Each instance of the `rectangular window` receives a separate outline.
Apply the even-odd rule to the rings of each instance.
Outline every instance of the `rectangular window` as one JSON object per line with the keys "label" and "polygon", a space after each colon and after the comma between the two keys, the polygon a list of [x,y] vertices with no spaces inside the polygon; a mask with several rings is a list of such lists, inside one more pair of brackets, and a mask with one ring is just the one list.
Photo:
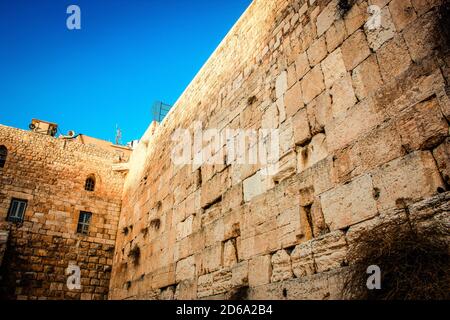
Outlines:
{"label": "rectangular window", "polygon": [[81,210],[79,217],[77,229],[77,233],[81,234],[86,235],[88,234],[89,226],[92,214],[93,213],[82,211]]}
{"label": "rectangular window", "polygon": [[13,198],[11,201],[10,207],[8,211],[8,215],[7,220],[9,221],[18,223],[23,222],[26,209],[27,205],[27,200],[17,199]]}

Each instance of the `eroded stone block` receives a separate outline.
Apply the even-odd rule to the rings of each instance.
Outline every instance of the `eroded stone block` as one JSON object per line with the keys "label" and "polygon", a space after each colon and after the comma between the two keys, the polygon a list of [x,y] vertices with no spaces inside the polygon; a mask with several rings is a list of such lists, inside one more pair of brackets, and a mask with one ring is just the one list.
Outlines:
{"label": "eroded stone block", "polygon": [[375,216],[378,212],[377,208],[377,204],[373,196],[373,185],[371,175],[365,175],[358,178],[345,185],[339,186],[324,193],[320,197],[322,208],[326,223],[330,230],[335,230],[342,229]]}

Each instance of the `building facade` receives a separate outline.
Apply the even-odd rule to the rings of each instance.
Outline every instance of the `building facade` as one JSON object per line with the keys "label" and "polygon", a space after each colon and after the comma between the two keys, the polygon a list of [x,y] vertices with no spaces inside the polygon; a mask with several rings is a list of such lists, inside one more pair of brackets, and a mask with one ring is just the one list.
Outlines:
{"label": "building facade", "polygon": [[[56,138],[48,134],[0,126],[0,147],[3,151],[0,166],[0,231],[0,245],[4,245],[0,253],[3,258],[1,266],[1,297],[8,299],[40,299],[44,298],[65,299],[106,299],[108,290],[117,228],[121,207],[121,195],[124,178],[124,173],[113,168],[127,159],[130,150],[109,145],[105,142],[99,145],[98,140],[83,136],[67,138]],[[69,290],[67,284],[68,278],[73,271],[69,266],[78,267],[81,273],[80,281],[81,289]]]}

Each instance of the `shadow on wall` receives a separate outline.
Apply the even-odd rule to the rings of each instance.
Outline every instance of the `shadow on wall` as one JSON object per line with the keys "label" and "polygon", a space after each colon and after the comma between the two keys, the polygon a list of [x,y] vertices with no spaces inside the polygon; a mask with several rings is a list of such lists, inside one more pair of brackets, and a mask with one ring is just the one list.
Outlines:
{"label": "shadow on wall", "polygon": [[[18,265],[29,267],[28,261],[24,259],[20,259],[20,257],[13,244],[12,245],[13,232],[11,231],[10,235],[6,244],[6,248],[0,268],[0,300],[16,300],[16,288],[17,280],[16,275],[14,271]],[[32,284],[29,279],[24,278],[20,280],[21,285],[31,288]]]}
{"label": "shadow on wall", "polygon": [[437,47],[440,48],[442,54],[448,53],[450,50],[450,31],[449,27],[450,15],[450,0],[445,0],[443,4],[439,7],[438,12],[438,25],[437,32],[439,36],[438,39],[439,43]]}

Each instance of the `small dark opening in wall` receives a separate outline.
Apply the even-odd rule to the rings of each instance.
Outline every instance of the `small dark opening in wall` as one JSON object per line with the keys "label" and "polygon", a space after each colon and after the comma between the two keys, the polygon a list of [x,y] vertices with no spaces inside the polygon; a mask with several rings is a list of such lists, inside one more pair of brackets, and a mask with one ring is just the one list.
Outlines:
{"label": "small dark opening in wall", "polygon": [[284,288],[282,292],[284,298],[287,298],[288,293],[286,288]]}
{"label": "small dark opening in wall", "polygon": [[445,175],[444,178],[444,180],[448,187],[449,185],[450,187],[450,177],[447,175]]}
{"label": "small dark opening in wall", "polygon": [[134,265],[136,266],[139,265],[140,256],[141,254],[139,246],[136,245],[133,249],[131,249],[129,253],[129,258],[130,256],[132,260]]}
{"label": "small dark opening in wall", "polygon": [[291,254],[294,250],[296,246],[295,245],[290,247],[285,248],[286,251],[290,256]]}
{"label": "small dark opening in wall", "polygon": [[7,156],[8,155],[8,151],[6,147],[2,145],[1,147],[0,145],[0,168],[3,168],[6,162]]}
{"label": "small dark opening in wall", "polygon": [[153,229],[158,230],[159,230],[161,223],[160,219],[158,218],[151,220],[150,225]]}
{"label": "small dark opening in wall", "polygon": [[206,210],[219,203],[222,201],[222,195],[220,196],[212,201],[212,202],[205,205],[202,209]]}
{"label": "small dark opening in wall", "polygon": [[229,300],[247,300],[248,296],[249,287],[247,286],[239,286],[241,287],[234,288],[231,292],[229,298]]}
{"label": "small dark opening in wall", "polygon": [[311,234],[313,238],[314,237],[314,233],[313,222],[311,211],[312,209],[312,205],[307,205],[309,206],[304,206],[303,208],[306,214],[307,221],[309,228],[311,230]]}
{"label": "small dark opening in wall", "polygon": [[128,235],[129,231],[128,227],[124,227],[122,230],[122,232],[125,236]]}
{"label": "small dark opening in wall", "polygon": [[196,171],[197,175],[197,187],[200,187],[202,184],[202,171],[201,167]]}
{"label": "small dark opening in wall", "polygon": [[253,105],[257,100],[256,96],[252,96],[248,98],[247,103],[249,105]]}
{"label": "small dark opening in wall", "polygon": [[356,0],[339,0],[338,5],[338,11],[341,17],[345,17],[349,11],[350,11],[354,4],[355,4]]}
{"label": "small dark opening in wall", "polygon": [[376,201],[377,200],[380,198],[380,189],[378,188],[374,188],[373,191],[373,197]]}
{"label": "small dark opening in wall", "polygon": [[88,177],[85,182],[85,189],[86,191],[93,192],[95,189],[95,178],[92,174],[92,176]]}

